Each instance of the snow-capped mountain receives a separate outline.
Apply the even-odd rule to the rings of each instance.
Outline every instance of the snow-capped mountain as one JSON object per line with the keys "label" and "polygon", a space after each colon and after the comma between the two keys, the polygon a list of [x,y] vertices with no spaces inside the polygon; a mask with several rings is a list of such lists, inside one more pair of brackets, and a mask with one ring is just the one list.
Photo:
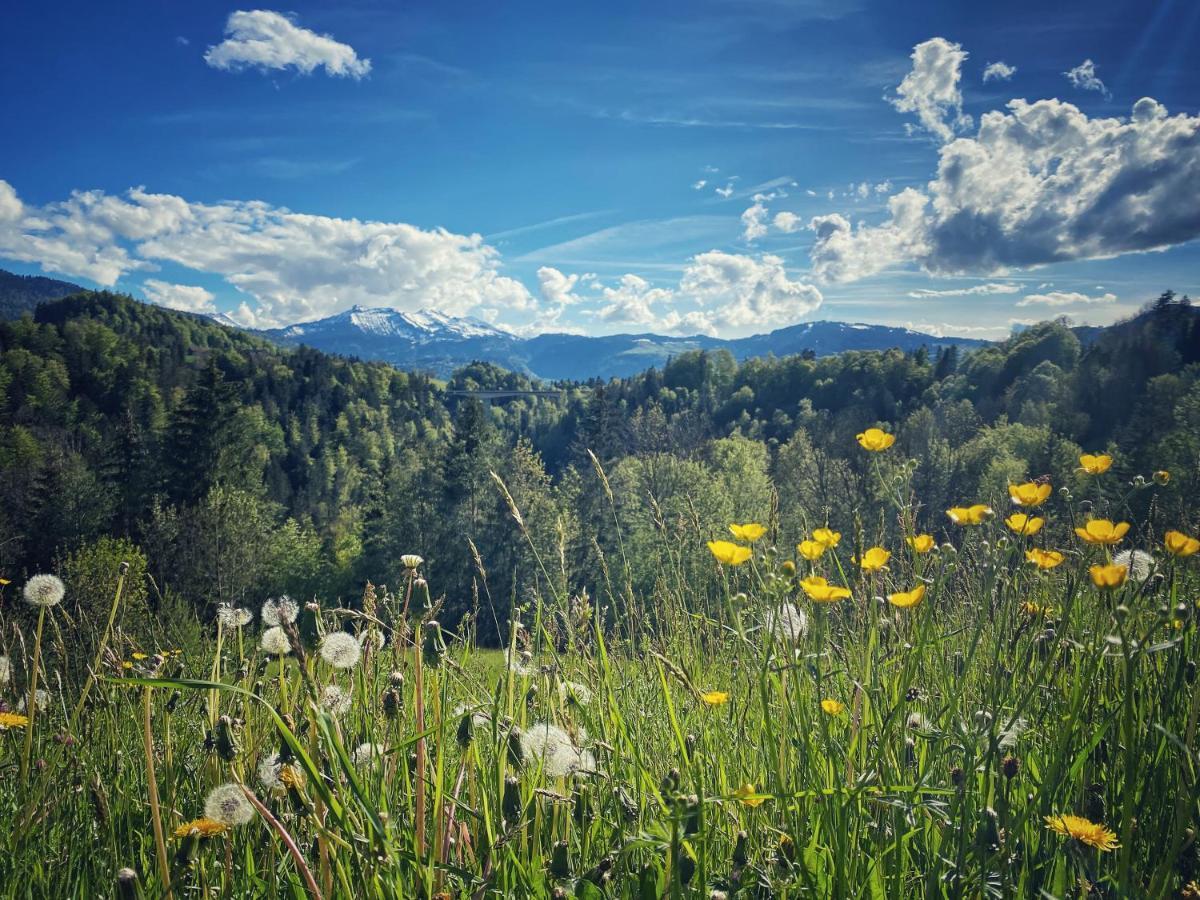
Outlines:
{"label": "snow-capped mountain", "polygon": [[328,352],[388,362],[402,368],[431,371],[443,376],[472,361],[486,361],[547,380],[621,377],[666,363],[672,357],[688,351],[726,349],[739,359],[770,354],[781,356],[810,352],[822,356],[849,350],[875,350],[897,348],[908,351],[924,346],[932,351],[952,344],[967,349],[985,342],[964,338],[943,338],[906,329],[858,323],[820,322],[805,323],[750,337],[728,340],[704,336],[674,337],[651,334],[588,336],[548,333],[525,339],[477,319],[449,316],[436,311],[403,312],[389,308],[355,307],[327,318],[260,332],[281,344],[310,346]]}

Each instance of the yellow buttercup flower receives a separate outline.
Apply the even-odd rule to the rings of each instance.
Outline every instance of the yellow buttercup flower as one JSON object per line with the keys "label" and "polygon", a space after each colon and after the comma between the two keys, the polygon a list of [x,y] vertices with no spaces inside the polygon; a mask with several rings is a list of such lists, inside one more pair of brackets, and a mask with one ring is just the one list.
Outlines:
{"label": "yellow buttercup flower", "polygon": [[977,526],[991,518],[994,514],[993,510],[985,504],[976,504],[969,507],[955,507],[947,510],[947,514],[951,521],[960,526]]}
{"label": "yellow buttercup flower", "polygon": [[1119,543],[1129,529],[1129,523],[1123,522],[1115,524],[1108,519],[1094,519],[1087,522],[1084,527],[1076,527],[1075,532],[1086,543],[1094,545],[1111,545]]}
{"label": "yellow buttercup flower", "polygon": [[815,602],[833,602],[849,598],[851,594],[849,589],[828,584],[827,580],[820,576],[811,576],[801,580],[800,584],[806,595]]}
{"label": "yellow buttercup flower", "polygon": [[1054,612],[1054,608],[1050,606],[1043,606],[1030,601],[1025,601],[1021,606],[1022,612],[1030,616],[1051,616]]}
{"label": "yellow buttercup flower", "polygon": [[1119,847],[1116,834],[1099,823],[1094,823],[1084,817],[1069,815],[1046,816],[1045,820],[1047,828],[1065,837],[1071,838],[1101,851],[1110,851]]}
{"label": "yellow buttercup flower", "polygon": [[895,436],[887,433],[878,428],[870,428],[857,435],[857,440],[861,447],[871,452],[881,452],[891,447],[895,441]]}
{"label": "yellow buttercup flower", "polygon": [[889,560],[891,555],[889,551],[881,547],[870,547],[863,555],[862,559],[858,563],[865,572],[874,572],[885,566]]}
{"label": "yellow buttercup flower", "polygon": [[750,783],[743,784],[733,792],[733,797],[748,807],[754,808],[759,806],[769,798],[757,794],[757,791],[754,785]]}
{"label": "yellow buttercup flower", "polygon": [[715,707],[723,705],[728,701],[730,696],[728,692],[716,690],[711,690],[699,693],[699,699],[706,705]]}
{"label": "yellow buttercup flower", "polygon": [[915,536],[906,538],[907,543],[913,550],[916,554],[926,554],[932,551],[935,546],[935,541],[932,535],[928,534],[920,534]]}
{"label": "yellow buttercup flower", "polygon": [[801,556],[810,561],[814,561],[821,557],[827,549],[825,545],[818,541],[805,539],[797,545],[797,550]]}
{"label": "yellow buttercup flower", "polygon": [[1161,486],[1167,485],[1170,481],[1171,477],[1171,473],[1166,470],[1158,470],[1153,473],[1152,479],[1155,483]]}
{"label": "yellow buttercup flower", "polygon": [[1124,584],[1128,575],[1128,566],[1112,564],[1092,565],[1089,570],[1091,578],[1095,586],[1102,589],[1115,589]]}
{"label": "yellow buttercup flower", "polygon": [[26,727],[29,723],[28,717],[24,715],[8,712],[0,712],[0,730],[6,730],[11,728]]}
{"label": "yellow buttercup flower", "polygon": [[899,608],[911,608],[916,606],[922,601],[926,591],[926,586],[922,584],[907,592],[900,592],[889,594],[888,599],[889,603]]}
{"label": "yellow buttercup flower", "polygon": [[1191,537],[1180,531],[1173,530],[1167,532],[1164,536],[1164,546],[1168,552],[1175,556],[1184,557],[1193,555],[1200,551],[1200,539]]}
{"label": "yellow buttercup flower", "polygon": [[1053,487],[1048,483],[1027,482],[1019,485],[1009,484],[1009,493],[1013,503],[1020,506],[1035,507],[1042,505],[1050,496]]}
{"label": "yellow buttercup flower", "polygon": [[821,544],[827,549],[832,549],[837,546],[840,541],[841,534],[826,527],[814,530],[812,539]]}
{"label": "yellow buttercup flower", "polygon": [[821,709],[826,713],[832,716],[840,715],[845,710],[845,705],[839,700],[831,698],[827,698],[820,701]]}
{"label": "yellow buttercup flower", "polygon": [[752,553],[751,549],[728,541],[720,540],[708,542],[707,546],[714,557],[722,564],[732,566],[737,566],[747,561]]}
{"label": "yellow buttercup flower", "polygon": [[1089,475],[1098,475],[1108,471],[1112,464],[1112,456],[1105,454],[1084,454],[1079,457],[1080,466],[1082,471]]}
{"label": "yellow buttercup flower", "polygon": [[189,837],[208,838],[220,835],[226,831],[228,826],[213,819],[202,817],[178,826],[174,832],[174,836],[181,839]]}
{"label": "yellow buttercup flower", "polygon": [[1044,519],[1036,516],[1032,516],[1022,513],[1013,513],[1005,520],[1005,524],[1014,532],[1018,534],[1030,536],[1037,534],[1044,525]]}
{"label": "yellow buttercup flower", "polygon": [[760,524],[756,523],[749,523],[747,524],[730,524],[729,529],[734,537],[740,540],[752,543],[760,539],[766,532],[766,528]]}
{"label": "yellow buttercup flower", "polygon": [[1064,555],[1058,551],[1039,548],[1033,548],[1026,551],[1025,556],[1027,561],[1036,565],[1039,569],[1046,570],[1054,568],[1061,564],[1064,560]]}

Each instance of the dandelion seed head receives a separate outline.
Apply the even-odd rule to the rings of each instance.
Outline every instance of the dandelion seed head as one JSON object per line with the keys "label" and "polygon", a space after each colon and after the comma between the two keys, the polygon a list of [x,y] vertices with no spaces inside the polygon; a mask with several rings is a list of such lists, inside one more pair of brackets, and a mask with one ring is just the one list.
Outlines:
{"label": "dandelion seed head", "polygon": [[204,812],[205,817],[228,827],[245,824],[254,817],[254,808],[247,799],[240,784],[227,783],[213,789],[208,795],[205,801]]}
{"label": "dandelion seed head", "polygon": [[422,557],[416,554],[403,554],[400,559],[403,566],[407,569],[413,570],[418,568],[422,565],[424,561]]}
{"label": "dandelion seed head", "polygon": [[256,768],[256,774],[260,783],[265,789],[273,790],[282,786],[280,779],[281,766],[278,753],[273,753],[260,759]]}
{"label": "dandelion seed head", "polygon": [[350,755],[352,763],[359,768],[376,765],[383,758],[384,752],[384,747],[379,744],[367,742],[359,745],[352,751]]}
{"label": "dandelion seed head", "polygon": [[386,637],[383,632],[376,628],[369,628],[359,634],[357,639],[360,646],[364,651],[371,650],[377,652],[383,649],[386,644]]}
{"label": "dandelion seed head", "polygon": [[505,654],[507,668],[515,674],[519,676],[524,676],[530,674],[532,670],[530,664],[532,660],[532,655],[526,651],[517,651],[510,647]]}
{"label": "dandelion seed head", "polygon": [[262,650],[266,653],[272,655],[285,655],[291,652],[291,641],[281,626],[272,626],[262,633],[260,644]]}
{"label": "dandelion seed head", "polygon": [[914,731],[924,731],[929,730],[930,725],[927,719],[921,713],[915,712],[910,714],[907,720],[907,728]]}
{"label": "dandelion seed head", "polygon": [[[51,702],[51,697],[48,691],[38,687],[35,693],[34,708],[36,712],[42,712],[48,709]],[[26,709],[28,701],[28,696],[23,696],[18,705],[18,711],[24,713]]]}
{"label": "dandelion seed head", "polygon": [[1021,736],[1028,728],[1028,722],[1023,716],[1012,720],[1001,730],[998,743],[999,748],[1003,750],[1010,750],[1015,748]]}
{"label": "dandelion seed head", "polygon": [[8,685],[11,681],[11,663],[10,658],[6,655],[0,655],[0,687]]}
{"label": "dandelion seed head", "polygon": [[808,625],[808,620],[805,613],[792,604],[786,602],[777,610],[768,611],[764,620],[765,627],[774,635],[777,640],[799,643],[807,633]]}
{"label": "dandelion seed head", "polygon": [[65,585],[57,576],[46,574],[38,574],[31,577],[26,583],[23,589],[23,595],[25,602],[31,605],[44,608],[53,607],[61,602],[65,594]]}
{"label": "dandelion seed head", "polygon": [[295,622],[299,612],[299,608],[296,602],[285,595],[280,597],[267,600],[262,606],[261,615],[262,621],[269,627],[274,627]]}
{"label": "dandelion seed head", "polygon": [[574,702],[585,705],[590,703],[592,699],[592,692],[586,685],[573,681],[565,680],[558,683],[558,692],[561,699],[565,702]]}
{"label": "dandelion seed head", "polygon": [[235,607],[230,604],[221,604],[217,611],[217,619],[221,627],[227,629],[233,629],[240,628],[250,623],[253,617],[252,613],[247,609]]}
{"label": "dandelion seed head", "polygon": [[320,649],[320,655],[327,664],[337,669],[349,669],[357,665],[361,658],[362,649],[357,639],[352,635],[343,631],[336,631],[325,635],[321,642]]}
{"label": "dandelion seed head", "polygon": [[331,684],[323,688],[320,699],[320,706],[332,715],[339,717],[348,713],[351,707],[351,698],[349,693],[339,685]]}
{"label": "dandelion seed head", "polygon": [[1155,570],[1156,564],[1153,555],[1140,550],[1125,550],[1113,556],[1113,565],[1124,566],[1127,571],[1127,577],[1139,583],[1146,581]]}
{"label": "dandelion seed head", "polygon": [[[530,768],[541,766],[543,773],[550,778],[564,777],[577,771],[595,768],[595,760],[591,753],[580,749],[570,735],[564,729],[549,723],[539,723],[519,732],[519,740],[523,762]],[[580,741],[586,740],[586,734],[580,729]]]}

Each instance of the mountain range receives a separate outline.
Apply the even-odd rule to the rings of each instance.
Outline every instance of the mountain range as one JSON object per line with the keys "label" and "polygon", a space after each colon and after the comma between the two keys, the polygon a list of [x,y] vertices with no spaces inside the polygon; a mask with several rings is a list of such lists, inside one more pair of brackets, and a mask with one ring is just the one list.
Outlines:
{"label": "mountain range", "polygon": [[[303,345],[340,355],[387,362],[403,369],[428,371],[443,377],[472,361],[486,361],[529,376],[549,381],[625,377],[663,364],[686,351],[727,349],[737,359],[810,353],[821,357],[849,350],[917,349],[926,346],[931,352],[952,345],[964,350],[984,345],[985,341],[956,337],[940,337],[907,329],[871,324],[822,321],[799,324],[748,337],[725,339],[700,335],[676,337],[648,333],[593,336],[559,333],[522,337],[475,318],[450,316],[433,310],[406,313],[389,307],[354,307],[323,319],[254,332],[284,346]],[[78,285],[36,276],[20,276],[0,270],[0,318],[13,318],[41,303],[85,290]],[[227,327],[242,327],[223,312],[207,316]]]}

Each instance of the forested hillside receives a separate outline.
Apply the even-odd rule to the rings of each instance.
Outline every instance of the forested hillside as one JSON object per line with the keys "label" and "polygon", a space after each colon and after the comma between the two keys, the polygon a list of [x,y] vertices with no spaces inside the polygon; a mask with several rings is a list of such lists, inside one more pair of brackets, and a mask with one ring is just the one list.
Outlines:
{"label": "forested hillside", "polygon": [[[868,423],[886,424],[907,456],[919,461],[913,483],[922,528],[943,535],[946,507],[969,501],[1002,502],[1008,481],[1071,468],[1080,451],[1113,451],[1120,484],[1147,517],[1165,511],[1139,504],[1136,479],[1171,473],[1155,504],[1168,504],[1176,526],[1196,519],[1191,499],[1200,496],[1200,315],[1169,295],[1132,321],[1104,330],[1085,347],[1067,326],[1049,321],[974,353],[852,352],[826,358],[757,359],[738,364],[728,352],[686,353],[657,370],[614,382],[562,385],[558,397],[521,397],[486,405],[448,390],[529,389],[529,380],[486,364],[468,365],[444,385],[376,363],[351,361],[303,348],[290,350],[206,321],[105,293],[88,293],[40,306],[35,316],[0,324],[0,574],[10,578],[51,565],[79,579],[121,557],[148,568],[161,601],[172,595],[209,610],[222,601],[254,604],[275,593],[360,595],[366,581],[397,584],[403,552],[424,555],[432,583],[447,591],[443,619],[452,623],[471,612],[484,641],[492,638],[510,606],[548,578],[562,595],[589,593],[616,611],[632,590],[650,596],[667,580],[713,586],[714,574],[703,544],[731,521],[764,521],[782,546],[825,519],[853,522],[862,495],[880,496],[888,483],[857,450],[854,435]],[[539,553],[534,558],[491,471],[503,480]],[[855,540],[873,540],[897,527],[886,521],[859,521]],[[678,546],[697,548],[680,559]]]}

